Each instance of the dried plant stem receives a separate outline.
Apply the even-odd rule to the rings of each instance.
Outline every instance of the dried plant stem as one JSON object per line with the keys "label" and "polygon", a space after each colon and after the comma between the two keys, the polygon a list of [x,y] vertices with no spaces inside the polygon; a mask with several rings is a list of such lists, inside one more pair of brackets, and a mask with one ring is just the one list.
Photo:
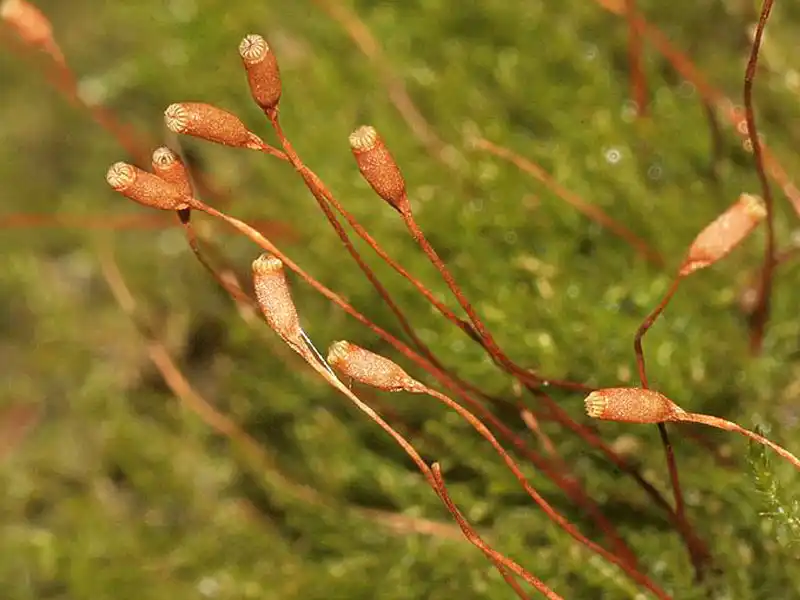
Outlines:
{"label": "dried plant stem", "polygon": [[509,162],[522,171],[535,178],[562,200],[590,219],[611,232],[625,241],[643,257],[657,266],[663,266],[663,260],[659,253],[644,240],[596,206],[587,202],[576,194],[568,190],[561,185],[549,174],[537,164],[505,147],[500,146],[482,138],[472,140],[475,148],[485,151],[501,159]]}
{"label": "dried plant stem", "polygon": [[697,423],[702,424],[732,432],[736,432],[770,448],[793,465],[796,469],[800,470],[800,459],[796,456],[781,446],[762,436],[727,420],[714,416],[696,413],[677,414],[672,420],[682,422]]}
{"label": "dried plant stem", "polygon": [[[678,519],[688,524],[688,520],[685,511],[685,505],[677,465],[669,435],[665,424],[661,423],[657,425],[664,450],[675,503],[675,511]],[[698,576],[703,570],[695,565]]]}
{"label": "dried plant stem", "polygon": [[713,105],[706,99],[702,97],[702,107],[708,123],[710,136],[711,171],[711,175],[714,181],[719,183],[719,172],[724,150],[724,140],[718,117]]}
{"label": "dried plant stem", "polygon": [[696,533],[684,517],[682,519],[656,488],[645,478],[637,468],[633,466],[605,443],[592,429],[578,423],[571,419],[557,403],[539,389],[530,391],[535,395],[545,400],[555,419],[576,433],[590,445],[600,451],[614,465],[629,476],[636,482],[658,507],[665,511],[668,519],[674,526],[683,539],[692,560],[696,573],[703,573],[707,565],[712,559],[707,545]]}
{"label": "dried plant stem", "polygon": [[750,341],[751,350],[755,353],[760,352],[763,342],[763,338],[770,311],[773,275],[775,260],[774,204],[767,175],[761,141],[758,134],[752,96],[753,85],[758,64],[759,51],[763,35],[773,4],[773,0],[763,0],[761,11],[744,77],[744,100],[747,131],[753,152],[756,169],[761,185],[762,193],[767,213],[766,220],[766,245],[762,271],[762,278],[756,307],[753,314]]}
{"label": "dried plant stem", "polygon": [[[57,214],[12,213],[0,216],[0,229],[41,228],[51,227],[61,229],[100,230],[110,230],[114,231],[129,230],[167,229],[175,226],[175,222],[160,213],[149,213],[124,215],[104,214],[100,216],[91,215]],[[252,226],[270,237],[277,238],[283,241],[289,241],[296,238],[295,234],[288,226],[272,221],[260,219],[250,221]]]}
{"label": "dried plant stem", "polygon": [[[410,212],[403,212],[402,217],[412,237],[439,272],[450,290],[460,305],[464,310],[478,333],[486,348],[493,358],[508,368],[516,367],[506,356],[497,343],[461,290],[451,273],[427,239]],[[529,376],[533,377],[531,373],[526,372]]]}
{"label": "dried plant stem", "polygon": [[[481,403],[452,386],[448,386],[455,393],[506,439],[510,441],[517,451],[528,460],[592,518],[619,555],[628,559],[632,564],[636,564],[636,558],[618,534],[614,526],[605,516],[595,501],[587,494],[574,477],[570,477],[567,465],[552,465],[553,461],[547,459],[532,449],[512,430]],[[571,419],[563,410],[555,420],[583,438],[588,444],[603,451],[613,463],[636,480],[648,494],[656,500],[656,504],[671,514],[672,510],[657,490],[617,454],[612,451],[601,439],[588,428]],[[556,404],[548,396],[549,403]]]}
{"label": "dried plant stem", "polygon": [[306,185],[320,205],[328,219],[343,242],[346,235],[338,224],[326,204],[329,203],[348,223],[356,233],[360,237],[374,250],[382,260],[416,288],[442,315],[474,340],[480,342],[480,338],[470,323],[458,317],[449,308],[436,298],[430,290],[387,253],[383,248],[339,201],[332,194],[317,175],[304,163],[293,149],[288,139],[280,128],[280,124],[276,121],[281,141],[291,149],[292,159],[285,152],[281,158],[291,163],[301,175]]}
{"label": "dried plant stem", "polygon": [[507,574],[506,568],[522,578],[550,600],[564,600],[561,596],[557,594],[537,578],[529,573],[514,561],[498,553],[482,540],[475,530],[469,524],[451,499],[448,492],[438,463],[432,463],[432,475],[434,479],[437,492],[461,528],[466,538],[483,552],[495,565],[500,573],[521,599],[527,597],[524,593]]}

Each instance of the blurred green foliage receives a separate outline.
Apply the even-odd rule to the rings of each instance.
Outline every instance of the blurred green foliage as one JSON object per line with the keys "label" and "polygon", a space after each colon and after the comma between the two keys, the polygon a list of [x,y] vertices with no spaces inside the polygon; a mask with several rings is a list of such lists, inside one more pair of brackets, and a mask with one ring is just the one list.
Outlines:
{"label": "blurred green foliage", "polygon": [[[234,111],[265,139],[273,138],[250,98],[235,49],[244,33],[264,33],[279,55],[284,85],[282,124],[302,157],[395,257],[452,307],[446,288],[409,238],[396,214],[374,197],[358,174],[347,146],[347,134],[363,121],[377,126],[406,175],[416,216],[499,341],[513,359],[542,373],[594,385],[634,384],[633,331],[660,298],[694,234],[743,191],[760,193],[750,154],[726,125],[717,151],[700,96],[649,46],[644,47],[650,118],[637,121],[630,101],[626,22],[592,2],[411,0],[388,2],[345,0],[379,40],[394,71],[447,146],[455,167],[448,168],[427,153],[392,104],[382,78],[334,19],[311,0],[253,2],[177,0],[114,2],[41,0],[86,97],[101,101],[129,124],[165,140],[161,113],[169,102],[199,100]],[[38,406],[36,425],[0,465],[0,579],[3,599],[172,598],[511,598],[511,591],[479,551],[462,539],[392,531],[359,509],[370,508],[449,524],[449,515],[392,440],[283,351],[269,331],[253,331],[191,255],[178,228],[110,231],[77,227],[4,228],[0,238],[0,406]],[[657,581],[676,598],[800,599],[798,551],[775,536],[747,467],[747,443],[737,436],[699,430],[732,464],[722,466],[704,447],[672,428],[691,523],[710,546],[718,570],[705,587],[696,585],[682,541],[637,486],[571,435],[547,421],[542,427]],[[763,355],[750,358],[738,294],[763,257],[763,230],[726,261],[688,280],[645,340],[651,383],[687,409],[721,415],[748,427],[768,422],[772,437],[797,452],[800,378],[797,261],[780,268]],[[497,549],[515,558],[566,598],[644,598],[632,583],[560,531],[535,507],[487,444],[456,416],[419,396],[364,394],[432,460],[440,460],[456,503]],[[20,212],[99,219],[145,212],[110,192],[102,178],[109,164],[127,158],[114,139],[52,89],[5,29],[0,35],[0,206],[5,216]],[[290,231],[274,238],[293,258],[381,325],[396,331],[396,323],[337,240],[304,187],[288,166],[261,155],[182,140],[216,182],[230,192],[232,215],[278,221]],[[739,103],[754,11],[752,1],[639,2],[644,15],[692,57],[713,83]],[[195,387],[265,446],[283,479],[260,468],[177,403],[147,359],[144,341],[108,292],[97,256],[110,245],[137,300]],[[796,39],[800,8],[779,1],[770,22],[756,88],[759,126],[789,173],[800,173]],[[364,251],[422,337],[449,367],[492,393],[512,398],[512,384],[464,335],[437,316],[411,288]],[[541,164],[561,183],[646,238],[667,259],[665,270],[644,262],[626,243],[594,224],[511,165],[470,149],[464,135],[475,131]],[[399,358],[367,331],[297,281],[293,291],[306,329],[321,347],[343,338]],[[657,429],[603,423],[598,429],[671,498]],[[259,249],[214,224],[219,249],[246,274]],[[596,540],[593,524],[541,475],[530,469],[531,479],[554,505]],[[768,472],[788,499],[800,492],[798,474],[777,458]],[[778,239],[785,248],[798,220],[776,188]],[[584,420],[580,394],[555,394],[574,419]],[[300,484],[328,499],[323,505],[303,501]],[[511,427],[529,437],[517,414],[505,414]]]}

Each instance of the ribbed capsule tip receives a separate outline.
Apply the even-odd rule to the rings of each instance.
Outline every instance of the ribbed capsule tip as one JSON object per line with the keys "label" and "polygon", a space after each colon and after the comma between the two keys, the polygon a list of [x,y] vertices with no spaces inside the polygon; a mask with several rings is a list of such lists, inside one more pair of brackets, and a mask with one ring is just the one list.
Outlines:
{"label": "ribbed capsule tip", "polygon": [[167,107],[164,113],[164,118],[165,124],[169,130],[175,133],[185,133],[189,120],[189,115],[188,111],[184,105],[180,103],[173,103]]}
{"label": "ribbed capsule tip", "polygon": [[585,398],[584,402],[585,410],[588,416],[592,418],[602,418],[602,415],[605,413],[607,405],[607,401],[605,397],[596,392],[592,392]]}
{"label": "ribbed capsule tip", "polygon": [[347,358],[351,348],[350,342],[341,340],[333,343],[329,348],[327,357],[327,361],[330,365],[335,366]]}
{"label": "ribbed capsule tip", "polygon": [[259,62],[265,58],[270,51],[270,47],[266,41],[261,35],[255,34],[249,34],[243,38],[239,45],[238,49],[240,56],[245,63],[253,64]]}
{"label": "ribbed capsule tip", "polygon": [[374,148],[378,140],[378,134],[374,127],[366,125],[360,127],[351,133],[348,139],[351,149],[357,152],[365,152]]}
{"label": "ribbed capsule tip", "polygon": [[133,183],[136,179],[136,169],[131,165],[124,162],[116,162],[108,170],[106,176],[106,181],[114,190],[121,191],[125,189]]}
{"label": "ribbed capsule tip", "polygon": [[153,164],[163,169],[167,168],[174,164],[179,160],[176,154],[168,147],[160,147],[153,152],[152,159]]}
{"label": "ribbed capsule tip", "polygon": [[[153,170],[156,175],[168,183],[174,186],[184,195],[189,196],[193,196],[193,190],[189,173],[180,157],[168,147],[164,146],[155,150],[152,155],[151,159]],[[187,204],[180,208],[188,208]]]}
{"label": "ribbed capsule tip", "polygon": [[252,270],[255,274],[264,275],[276,272],[283,269],[283,262],[278,258],[270,254],[264,253],[252,262]]}

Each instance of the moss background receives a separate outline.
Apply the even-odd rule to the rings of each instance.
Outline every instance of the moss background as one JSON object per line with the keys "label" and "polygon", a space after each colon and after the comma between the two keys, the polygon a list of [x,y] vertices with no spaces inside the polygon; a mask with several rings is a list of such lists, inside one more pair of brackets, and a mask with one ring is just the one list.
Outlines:
{"label": "moss background", "polygon": [[[448,147],[454,168],[433,160],[393,107],[381,76],[320,4],[304,0],[266,2],[41,0],[86,97],[99,99],[124,120],[164,141],[161,113],[171,101],[200,100],[235,111],[258,133],[272,139],[261,114],[251,103],[235,48],[244,33],[261,32],[273,43],[283,69],[283,126],[303,158],[393,255],[449,303],[446,290],[391,210],[376,199],[359,176],[347,146],[347,134],[364,121],[379,128],[407,177],[416,216],[503,347],[514,359],[543,373],[596,385],[634,383],[633,332],[660,298],[693,235],[743,191],[760,192],[750,156],[726,125],[716,159],[710,127],[698,95],[650,46],[645,49],[651,119],[636,121],[630,101],[626,23],[593,2],[409,0],[379,3],[345,0],[378,38],[395,73]],[[382,432],[283,351],[270,332],[248,326],[190,253],[178,228],[116,230],[55,226],[4,228],[0,237],[0,428],[7,447],[0,465],[0,576],[3,599],[174,598],[509,598],[514,595],[479,551],[462,539],[392,530],[359,509],[367,508],[450,524],[449,517],[411,464]],[[638,487],[572,436],[545,422],[546,431],[658,582],[677,598],[800,599],[797,547],[768,519],[746,462],[747,442],[737,436],[700,431],[732,463],[725,467],[686,435],[673,434],[691,522],[711,547],[719,572],[706,589],[695,585],[682,542]],[[780,269],[763,356],[754,360],[747,352],[747,325],[736,301],[742,286],[763,255],[763,230],[726,261],[689,279],[645,342],[651,383],[686,408],[769,428],[773,439],[799,451],[800,367],[796,261]],[[567,598],[644,598],[631,582],[555,528],[531,502],[489,447],[464,422],[423,397],[364,393],[431,460],[440,460],[455,501],[490,540]],[[13,35],[3,29],[0,59],[0,209],[3,215],[30,213],[103,219],[147,212],[112,193],[103,180],[108,164],[127,157],[112,137],[50,88],[30,59],[12,51]],[[299,263],[383,326],[397,330],[391,316],[347,255],[298,178],[279,160],[187,140],[185,145],[232,198],[231,214],[280,222],[274,239]],[[750,1],[639,2],[642,10],[729,96],[740,103],[744,66],[757,9]],[[139,304],[197,389],[256,438],[274,459],[275,471],[266,471],[180,406],[148,361],[144,341],[111,296],[101,274],[99,256],[109,244]],[[756,89],[759,126],[789,173],[798,172],[798,6],[778,1],[770,23]],[[488,390],[512,399],[514,386],[462,334],[431,311],[411,288],[364,252],[424,338],[448,366]],[[567,187],[629,226],[664,255],[668,267],[658,269],[511,165],[470,149],[465,139],[474,131],[539,163]],[[322,348],[342,337],[398,358],[364,329],[297,281],[293,291],[307,331]],[[656,428],[600,425],[603,437],[624,451],[670,497],[663,455]],[[246,274],[259,249],[214,225],[218,248]],[[597,540],[592,523],[540,474],[531,479],[552,503]],[[786,246],[798,221],[775,185],[778,239]],[[790,495],[800,492],[796,471],[774,459],[775,478]],[[584,420],[581,394],[555,396],[576,419]],[[327,500],[321,505],[303,499],[302,485]],[[517,415],[506,414],[509,425],[529,437]],[[27,406],[33,427],[18,435]]]}

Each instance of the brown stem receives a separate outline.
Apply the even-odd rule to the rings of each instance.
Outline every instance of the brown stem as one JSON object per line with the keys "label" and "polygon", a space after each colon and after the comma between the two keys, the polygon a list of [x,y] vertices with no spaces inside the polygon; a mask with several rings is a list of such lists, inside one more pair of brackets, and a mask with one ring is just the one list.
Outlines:
{"label": "brown stem", "polygon": [[664,450],[674,497],[676,514],[679,519],[687,523],[688,521],[685,512],[685,506],[674,452],[665,423],[658,423],[657,425]]}
{"label": "brown stem", "polygon": [[770,311],[773,274],[775,262],[775,241],[773,200],[765,167],[765,161],[757,129],[752,95],[753,85],[757,68],[760,47],[763,35],[773,4],[773,0],[764,0],[745,73],[744,84],[744,93],[745,115],[750,143],[752,147],[758,177],[760,181],[764,203],[767,211],[766,222],[766,245],[758,304],[754,310],[750,340],[750,348],[753,353],[759,353],[763,343],[763,338]]}
{"label": "brown stem", "polygon": [[685,422],[698,423],[732,432],[736,432],[770,448],[793,465],[796,469],[800,470],[800,459],[790,452],[781,446],[758,434],[742,427],[736,423],[714,416],[696,413],[679,413],[675,415],[674,420]]}
{"label": "brown stem", "polygon": [[208,260],[200,247],[200,243],[195,230],[190,221],[181,219],[186,239],[189,246],[196,258],[213,278],[236,302],[251,307],[256,307],[255,301],[245,293],[238,283],[237,278],[229,271],[220,271],[213,265]]}
{"label": "brown stem", "polygon": [[[676,461],[673,449],[665,423],[658,423],[657,425],[665,456],[675,503],[675,513],[677,521],[681,524],[681,529],[688,532],[692,530],[685,513],[685,505]],[[653,311],[647,316],[638,329],[634,337],[634,350],[636,355],[637,367],[642,387],[649,390],[649,385],[646,371],[642,340],[644,336],[662,313],[676,292],[682,280],[682,276],[678,275],[673,280],[667,292]],[[697,580],[701,580],[704,576],[707,553],[701,552],[695,544],[688,545]]]}
{"label": "brown stem", "polygon": [[645,360],[642,345],[642,339],[647,332],[661,314],[677,290],[682,278],[681,276],[676,276],[667,292],[655,309],[648,315],[637,330],[634,339],[634,348],[640,380],[643,388],[647,389],[649,388],[645,365]]}
{"label": "brown stem", "polygon": [[[277,108],[264,110],[282,144],[285,152],[270,153],[275,156],[291,163],[295,169],[302,176],[307,187],[313,194],[342,241],[350,249],[351,245],[345,233],[326,204],[330,203],[344,217],[357,233],[381,258],[415,287],[444,316],[487,350],[494,361],[522,381],[532,384],[545,383],[559,388],[585,392],[592,390],[587,386],[579,383],[548,378],[538,379],[533,374],[518,366],[503,355],[504,361],[498,359],[499,348],[494,343],[494,350],[487,346],[488,341],[486,336],[479,333],[473,325],[457,317],[453,312],[440,302],[435,297],[427,288],[387,254],[380,245],[336,199],[327,189],[319,177],[304,164],[283,132],[279,120]],[[435,356],[424,345],[419,348],[434,365],[441,366]],[[359,256],[353,255],[363,270],[368,269]],[[393,302],[387,292],[383,297],[392,306]]]}
{"label": "brown stem", "polygon": [[513,364],[499,347],[493,337],[463,293],[449,270],[427,239],[410,212],[403,212],[402,217],[413,239],[420,247],[441,275],[448,287],[468,316],[478,333],[486,348],[496,360],[508,368],[513,368]]}
{"label": "brown stem", "polygon": [[702,99],[702,105],[709,128],[711,148],[711,175],[718,184],[720,167],[723,158],[724,142],[720,126],[717,115],[713,106],[709,101]]}
{"label": "brown stem", "polygon": [[591,429],[574,421],[567,416],[561,407],[539,389],[530,391],[546,401],[555,419],[582,437],[587,443],[601,452],[619,469],[633,478],[654,502],[657,506],[665,511],[669,520],[676,528],[682,537],[689,553],[693,560],[693,564],[698,575],[703,573],[711,558],[709,551],[705,543],[696,534],[685,519],[681,519],[657,489],[640,473],[638,469],[630,464],[612,449]]}

